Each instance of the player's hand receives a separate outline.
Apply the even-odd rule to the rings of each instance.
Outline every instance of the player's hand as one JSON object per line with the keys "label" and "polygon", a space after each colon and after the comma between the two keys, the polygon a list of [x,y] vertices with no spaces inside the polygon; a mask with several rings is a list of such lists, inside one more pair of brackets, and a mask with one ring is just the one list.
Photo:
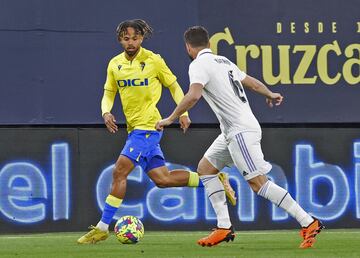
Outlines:
{"label": "player's hand", "polygon": [[274,106],[273,101],[277,107],[278,106],[282,103],[283,99],[283,96],[279,93],[271,93],[269,97],[266,98],[266,101],[270,108],[272,108]]}
{"label": "player's hand", "polygon": [[168,118],[158,121],[156,125],[155,126],[155,127],[157,131],[161,131],[163,130],[165,126],[171,125],[174,122]]}
{"label": "player's hand", "polygon": [[189,127],[191,123],[191,121],[189,117],[184,115],[185,116],[181,116],[179,119],[180,127],[183,131],[183,133],[187,133],[186,132]]}
{"label": "player's hand", "polygon": [[114,133],[118,131],[118,126],[114,123],[116,123],[115,117],[110,113],[105,113],[103,116],[104,122],[109,132]]}

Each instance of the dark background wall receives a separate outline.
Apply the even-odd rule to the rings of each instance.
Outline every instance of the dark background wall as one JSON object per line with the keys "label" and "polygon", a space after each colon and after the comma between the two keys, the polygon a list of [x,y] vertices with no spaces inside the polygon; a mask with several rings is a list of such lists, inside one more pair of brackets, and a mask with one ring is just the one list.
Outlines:
{"label": "dark background wall", "polygon": [[[285,97],[284,105],[273,110],[266,108],[262,97],[249,93],[251,106],[261,123],[343,122],[360,122],[357,110],[360,110],[359,93],[359,82],[360,26],[358,14],[359,4],[357,0],[286,1],[282,0],[269,1],[201,0],[167,1],[163,0],[111,1],[88,0],[84,1],[2,0],[0,7],[0,124],[102,124],[99,105],[108,61],[122,50],[116,41],[114,30],[120,21],[133,18],[143,18],[153,26],[155,34],[144,46],[162,55],[178,78],[184,90],[188,88],[187,70],[189,62],[184,50],[182,35],[187,26],[199,24],[207,27],[211,36],[229,29],[233,42],[221,41],[211,46],[220,54],[224,54],[244,69],[250,74],[266,82],[272,90],[282,92]],[[194,123],[218,123],[206,104],[202,102],[191,113]],[[163,115],[169,114],[174,106],[166,90],[159,106]],[[237,58],[244,55],[244,48],[251,45],[259,51],[258,57]],[[118,102],[114,110],[119,122],[124,122]],[[271,73],[276,77],[281,69],[282,80],[271,79]],[[281,23],[282,31],[277,33],[277,23]],[[319,32],[318,23],[322,23],[323,31]],[[305,27],[309,27],[309,32],[305,33]],[[280,48],[285,49],[280,56]],[[310,78],[310,82],[300,77]]]}

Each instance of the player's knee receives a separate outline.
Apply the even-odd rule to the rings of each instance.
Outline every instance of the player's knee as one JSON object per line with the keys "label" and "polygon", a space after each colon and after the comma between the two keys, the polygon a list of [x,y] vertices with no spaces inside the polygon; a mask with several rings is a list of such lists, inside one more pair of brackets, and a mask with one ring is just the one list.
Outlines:
{"label": "player's knee", "polygon": [[261,185],[254,183],[248,182],[252,190],[256,193],[258,193],[258,192],[260,189],[262,185]]}
{"label": "player's knee", "polygon": [[197,172],[199,175],[200,176],[205,175],[205,170],[200,164],[200,162],[197,168]]}
{"label": "player's knee", "polygon": [[204,159],[205,158],[202,158],[199,163],[197,168],[197,172],[200,176],[202,175],[206,175],[207,173],[207,165]]}
{"label": "player's knee", "polygon": [[126,179],[128,174],[127,172],[127,168],[121,164],[116,164],[113,171],[113,179],[117,181],[119,180]]}
{"label": "player's knee", "polygon": [[119,181],[120,180],[126,180],[126,179],[128,175],[132,170],[133,169],[133,165],[129,159],[125,157],[120,156],[115,165],[113,172],[113,180]]}
{"label": "player's knee", "polygon": [[204,156],[200,161],[197,168],[197,173],[200,175],[198,176],[207,175],[215,174],[219,172]]}
{"label": "player's knee", "polygon": [[113,180],[116,181],[122,180],[127,178],[128,177],[124,174],[122,169],[121,168],[117,168],[115,167],[113,171]]}
{"label": "player's knee", "polygon": [[262,175],[260,176],[258,176],[247,181],[252,190],[256,193],[258,193],[261,188],[267,181],[268,180],[266,176]]}

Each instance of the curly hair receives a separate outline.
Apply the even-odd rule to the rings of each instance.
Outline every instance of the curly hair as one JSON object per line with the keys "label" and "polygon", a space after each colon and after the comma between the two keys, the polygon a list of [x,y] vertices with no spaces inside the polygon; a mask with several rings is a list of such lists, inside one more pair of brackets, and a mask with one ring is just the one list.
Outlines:
{"label": "curly hair", "polygon": [[116,32],[118,40],[126,34],[128,28],[130,27],[134,29],[136,34],[140,34],[141,35],[146,39],[150,38],[153,32],[153,31],[152,27],[147,24],[144,20],[140,19],[134,19],[132,20],[127,20],[120,23],[117,27]]}

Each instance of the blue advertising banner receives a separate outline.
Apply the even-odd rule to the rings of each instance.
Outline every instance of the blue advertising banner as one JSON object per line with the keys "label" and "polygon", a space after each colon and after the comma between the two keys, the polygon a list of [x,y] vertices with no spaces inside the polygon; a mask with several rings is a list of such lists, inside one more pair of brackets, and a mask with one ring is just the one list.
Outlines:
{"label": "blue advertising banner", "polygon": [[[126,140],[126,134],[124,130],[115,135],[111,135],[104,129],[4,129],[0,129],[0,143],[5,152],[0,152],[0,233],[14,232],[81,231],[99,220],[106,196],[109,193],[113,166]],[[268,177],[289,191],[305,210],[322,220],[329,228],[360,227],[360,140],[358,130],[350,129],[308,128],[304,129],[286,128],[269,129],[263,131],[263,149],[266,159],[274,165]],[[136,167],[128,177],[128,187],[125,201],[116,214],[116,219],[125,214],[139,217],[144,223],[146,229],[157,230],[206,230],[216,224],[215,215],[203,188],[172,188],[160,189],[147,177],[140,167]],[[252,192],[244,179],[235,167],[223,169],[230,174],[231,183],[238,197],[237,206],[229,206],[232,222],[237,230],[297,228],[297,223],[282,210]],[[203,154],[219,133],[219,129],[193,129],[185,136],[179,129],[167,129],[161,143],[170,170],[179,168],[194,170]]]}
{"label": "blue advertising banner", "polygon": [[[0,88],[0,124],[102,124],[100,105],[108,61],[122,50],[116,40],[115,27],[125,19],[142,18],[149,22],[155,30],[153,37],[144,43],[145,47],[161,55],[177,77],[184,91],[188,90],[188,77],[187,73],[189,62],[183,42],[183,33],[187,27],[199,24],[208,28],[211,38],[211,46],[214,52],[228,57],[247,73],[263,81],[274,91],[281,92],[285,98],[283,105],[274,109],[267,108],[263,97],[247,92],[254,112],[262,123],[359,123],[360,65],[360,40],[359,1],[353,0],[286,1],[282,0],[265,1],[205,0],[168,1],[162,0],[147,1],[139,0],[130,2],[118,1],[45,1],[41,0],[15,1],[6,0],[1,2],[0,15]],[[190,112],[194,123],[218,123],[205,101],[202,102]],[[158,106],[163,115],[169,114],[174,107],[170,94],[166,89]],[[125,123],[117,97],[113,112],[120,123]]]}

